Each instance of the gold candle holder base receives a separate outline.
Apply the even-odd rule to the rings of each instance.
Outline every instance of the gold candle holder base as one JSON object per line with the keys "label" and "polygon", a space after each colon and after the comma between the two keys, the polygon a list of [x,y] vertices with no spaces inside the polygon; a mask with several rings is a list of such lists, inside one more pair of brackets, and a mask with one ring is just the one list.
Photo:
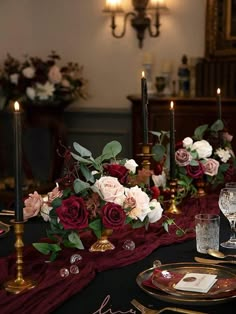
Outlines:
{"label": "gold candle holder base", "polygon": [[12,221],[13,222],[14,230],[16,237],[15,245],[16,251],[16,262],[17,274],[15,279],[8,280],[8,281],[3,284],[5,290],[8,292],[15,294],[34,288],[37,285],[36,282],[28,278],[26,279],[23,278],[23,250],[24,244],[22,238],[23,240],[24,226],[24,222],[20,222]]}
{"label": "gold candle holder base", "polygon": [[150,160],[153,155],[152,153],[151,155],[151,151],[152,143],[145,144],[141,143],[142,149],[140,154],[137,154],[138,157],[141,157],[142,161],[141,165],[143,166],[141,167],[147,170],[150,170],[150,166],[151,164]]}
{"label": "gold candle holder base", "polygon": [[170,206],[167,211],[167,213],[173,214],[177,214],[177,215],[182,213],[182,212],[176,205],[176,199],[175,197],[177,189],[177,180],[171,180],[170,183],[171,198],[171,202]]}
{"label": "gold candle holder base", "polygon": [[25,291],[33,288],[37,285],[35,281],[28,279],[23,279],[19,280],[17,279],[13,279],[11,280],[10,280],[5,283],[4,284],[4,289],[8,292],[15,294],[17,294],[23,291]]}

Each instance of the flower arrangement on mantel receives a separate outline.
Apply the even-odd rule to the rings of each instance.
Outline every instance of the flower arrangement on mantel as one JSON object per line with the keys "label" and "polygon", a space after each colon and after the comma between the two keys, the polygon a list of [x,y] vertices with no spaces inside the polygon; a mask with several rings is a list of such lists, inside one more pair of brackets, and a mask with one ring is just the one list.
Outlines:
{"label": "flower arrangement on mantel", "polygon": [[2,66],[0,66],[0,91],[1,107],[6,107],[10,101],[18,101],[24,104],[24,103],[37,105],[57,105],[63,102],[68,104],[74,100],[80,98],[87,99],[87,82],[83,76],[83,67],[75,62],[69,62],[63,66],[60,65],[60,61],[61,57],[54,51],[45,59],[39,57],[26,55],[22,61],[8,54]]}
{"label": "flower arrangement on mantel", "polygon": [[[179,202],[188,195],[196,195],[198,191],[196,185],[196,181],[201,180],[212,190],[225,183],[225,182],[235,180],[236,176],[236,159],[231,144],[233,137],[225,128],[222,120],[217,120],[211,125],[205,124],[196,128],[192,137],[187,137],[176,144],[175,160],[176,162],[176,178],[178,181],[178,189],[177,198]],[[154,179],[158,178],[159,184],[162,183],[162,187],[168,190],[167,182],[168,180],[169,158],[169,132],[162,131],[160,132],[150,132],[154,135],[158,136],[158,142],[153,146],[152,151],[154,158],[157,162],[156,171],[159,175]]]}
{"label": "flower arrangement on mantel", "polygon": [[[48,237],[54,243],[33,243],[35,248],[44,254],[51,254],[51,260],[54,260],[62,247],[71,247],[81,249],[85,248],[80,238],[80,232],[84,230],[91,230],[99,239],[105,229],[120,230],[128,224],[133,228],[138,228],[144,226],[146,229],[150,223],[155,223],[163,217],[163,210],[158,198],[160,194],[159,188],[155,185],[151,186],[146,184],[147,178],[152,175],[152,171],[148,171],[144,169],[136,171],[137,165],[133,159],[117,159],[118,154],[122,151],[122,145],[116,141],[112,141],[104,146],[102,153],[99,157],[94,158],[89,150],[77,143],[74,143],[75,154],[66,148],[64,154],[67,171],[64,177],[58,180],[57,185],[46,197],[39,195],[36,191],[25,200],[24,215],[24,219],[30,218],[39,214],[50,223],[50,228],[47,232]],[[174,223],[173,219],[166,216],[166,220],[162,222],[164,229],[168,231],[168,226]],[[186,232],[177,226],[176,234],[180,235]]]}

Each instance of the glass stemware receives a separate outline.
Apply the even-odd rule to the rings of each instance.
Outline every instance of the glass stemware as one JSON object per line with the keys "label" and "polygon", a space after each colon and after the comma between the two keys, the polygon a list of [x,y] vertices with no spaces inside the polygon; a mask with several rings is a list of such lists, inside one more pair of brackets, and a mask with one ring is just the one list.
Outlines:
{"label": "glass stemware", "polygon": [[236,249],[236,188],[224,188],[220,190],[219,201],[219,205],[220,209],[224,215],[228,220],[230,224],[231,231],[230,238],[229,240],[220,244],[222,247],[232,249]]}

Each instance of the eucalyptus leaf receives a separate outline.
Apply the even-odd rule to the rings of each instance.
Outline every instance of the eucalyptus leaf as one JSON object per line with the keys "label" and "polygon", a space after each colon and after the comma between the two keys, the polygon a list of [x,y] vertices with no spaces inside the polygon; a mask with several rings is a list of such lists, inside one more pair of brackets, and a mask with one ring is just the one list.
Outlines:
{"label": "eucalyptus leaf", "polygon": [[105,160],[109,159],[114,158],[122,151],[122,147],[120,143],[117,141],[112,141],[108,143],[104,146],[102,153],[102,159]]}
{"label": "eucalyptus leaf", "polygon": [[204,133],[205,133],[208,128],[208,124],[203,124],[205,125],[202,125],[196,128],[194,132],[194,139],[198,140],[202,140],[203,138]]}
{"label": "eucalyptus leaf", "polygon": [[165,147],[163,145],[159,144],[155,144],[152,148],[152,152],[154,160],[157,160],[155,161],[160,162],[163,158],[165,154]]}
{"label": "eucalyptus leaf", "polygon": [[92,155],[92,154],[89,150],[78,143],[74,142],[73,145],[74,149],[83,157],[91,157]]}
{"label": "eucalyptus leaf", "polygon": [[83,190],[88,189],[90,188],[90,184],[81,180],[79,178],[75,179],[74,184],[74,186],[73,184],[74,188],[76,194],[82,192]]}
{"label": "eucalyptus leaf", "polygon": [[75,160],[76,160],[83,164],[91,165],[92,163],[93,162],[89,159],[86,159],[80,156],[73,153],[71,153],[71,154]]}
{"label": "eucalyptus leaf", "polygon": [[85,177],[86,181],[88,181],[92,183],[94,183],[95,179],[94,181],[94,177],[89,169],[86,165],[81,164],[80,169],[84,177]]}
{"label": "eucalyptus leaf", "polygon": [[73,232],[71,232],[68,237],[68,239],[74,246],[75,247],[79,249],[84,249],[84,247],[80,238],[78,234],[79,233]]}
{"label": "eucalyptus leaf", "polygon": [[210,128],[211,131],[218,132],[224,129],[224,125],[222,121],[222,120],[219,119],[213,123]]}

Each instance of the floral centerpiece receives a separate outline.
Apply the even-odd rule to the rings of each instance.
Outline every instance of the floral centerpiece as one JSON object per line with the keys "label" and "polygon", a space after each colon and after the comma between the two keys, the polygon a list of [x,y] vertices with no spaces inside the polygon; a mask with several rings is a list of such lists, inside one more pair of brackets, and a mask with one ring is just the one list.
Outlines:
{"label": "floral centerpiece", "polygon": [[218,186],[228,181],[232,180],[236,173],[236,161],[231,142],[233,138],[224,128],[224,124],[221,120],[217,120],[214,124],[210,126],[206,124],[196,128],[193,138],[187,137],[181,142],[176,145],[177,149],[175,153],[176,167],[177,172],[176,175],[179,180],[179,184],[183,186],[187,192],[193,194],[197,192],[194,182],[197,180],[203,180],[214,189]]}
{"label": "floral centerpiece", "polygon": [[23,62],[8,54],[2,66],[0,66],[0,92],[2,107],[8,106],[9,101],[14,101],[16,100],[23,103],[46,104],[58,104],[64,102],[70,102],[78,97],[87,98],[87,82],[83,77],[83,67],[75,62],[68,62],[67,65],[61,66],[59,64],[61,57],[53,50],[50,55],[44,60],[38,57],[25,56]]}
{"label": "floral centerpiece", "polygon": [[[51,260],[55,259],[62,246],[83,249],[83,244],[80,237],[80,233],[85,230],[91,230],[99,239],[102,235],[104,230],[109,229],[115,231],[122,230],[123,227],[129,225],[133,228],[138,228],[143,226],[147,229],[149,224],[158,221],[162,216],[162,207],[158,200],[159,194],[159,189],[155,186],[151,186],[143,183],[146,175],[145,171],[136,172],[137,165],[134,160],[122,159],[122,160],[116,158],[122,149],[120,142],[112,141],[103,148],[102,154],[98,157],[94,158],[89,150],[77,143],[74,143],[75,152],[65,150],[65,162],[68,169],[64,177],[58,180],[58,186],[45,197],[39,195],[36,191],[25,200],[24,217],[26,219],[39,214],[50,223],[50,228],[47,233],[49,238],[54,243],[34,243],[35,248],[45,254],[51,253]],[[165,222],[164,226],[165,230],[174,221],[170,219]]]}

